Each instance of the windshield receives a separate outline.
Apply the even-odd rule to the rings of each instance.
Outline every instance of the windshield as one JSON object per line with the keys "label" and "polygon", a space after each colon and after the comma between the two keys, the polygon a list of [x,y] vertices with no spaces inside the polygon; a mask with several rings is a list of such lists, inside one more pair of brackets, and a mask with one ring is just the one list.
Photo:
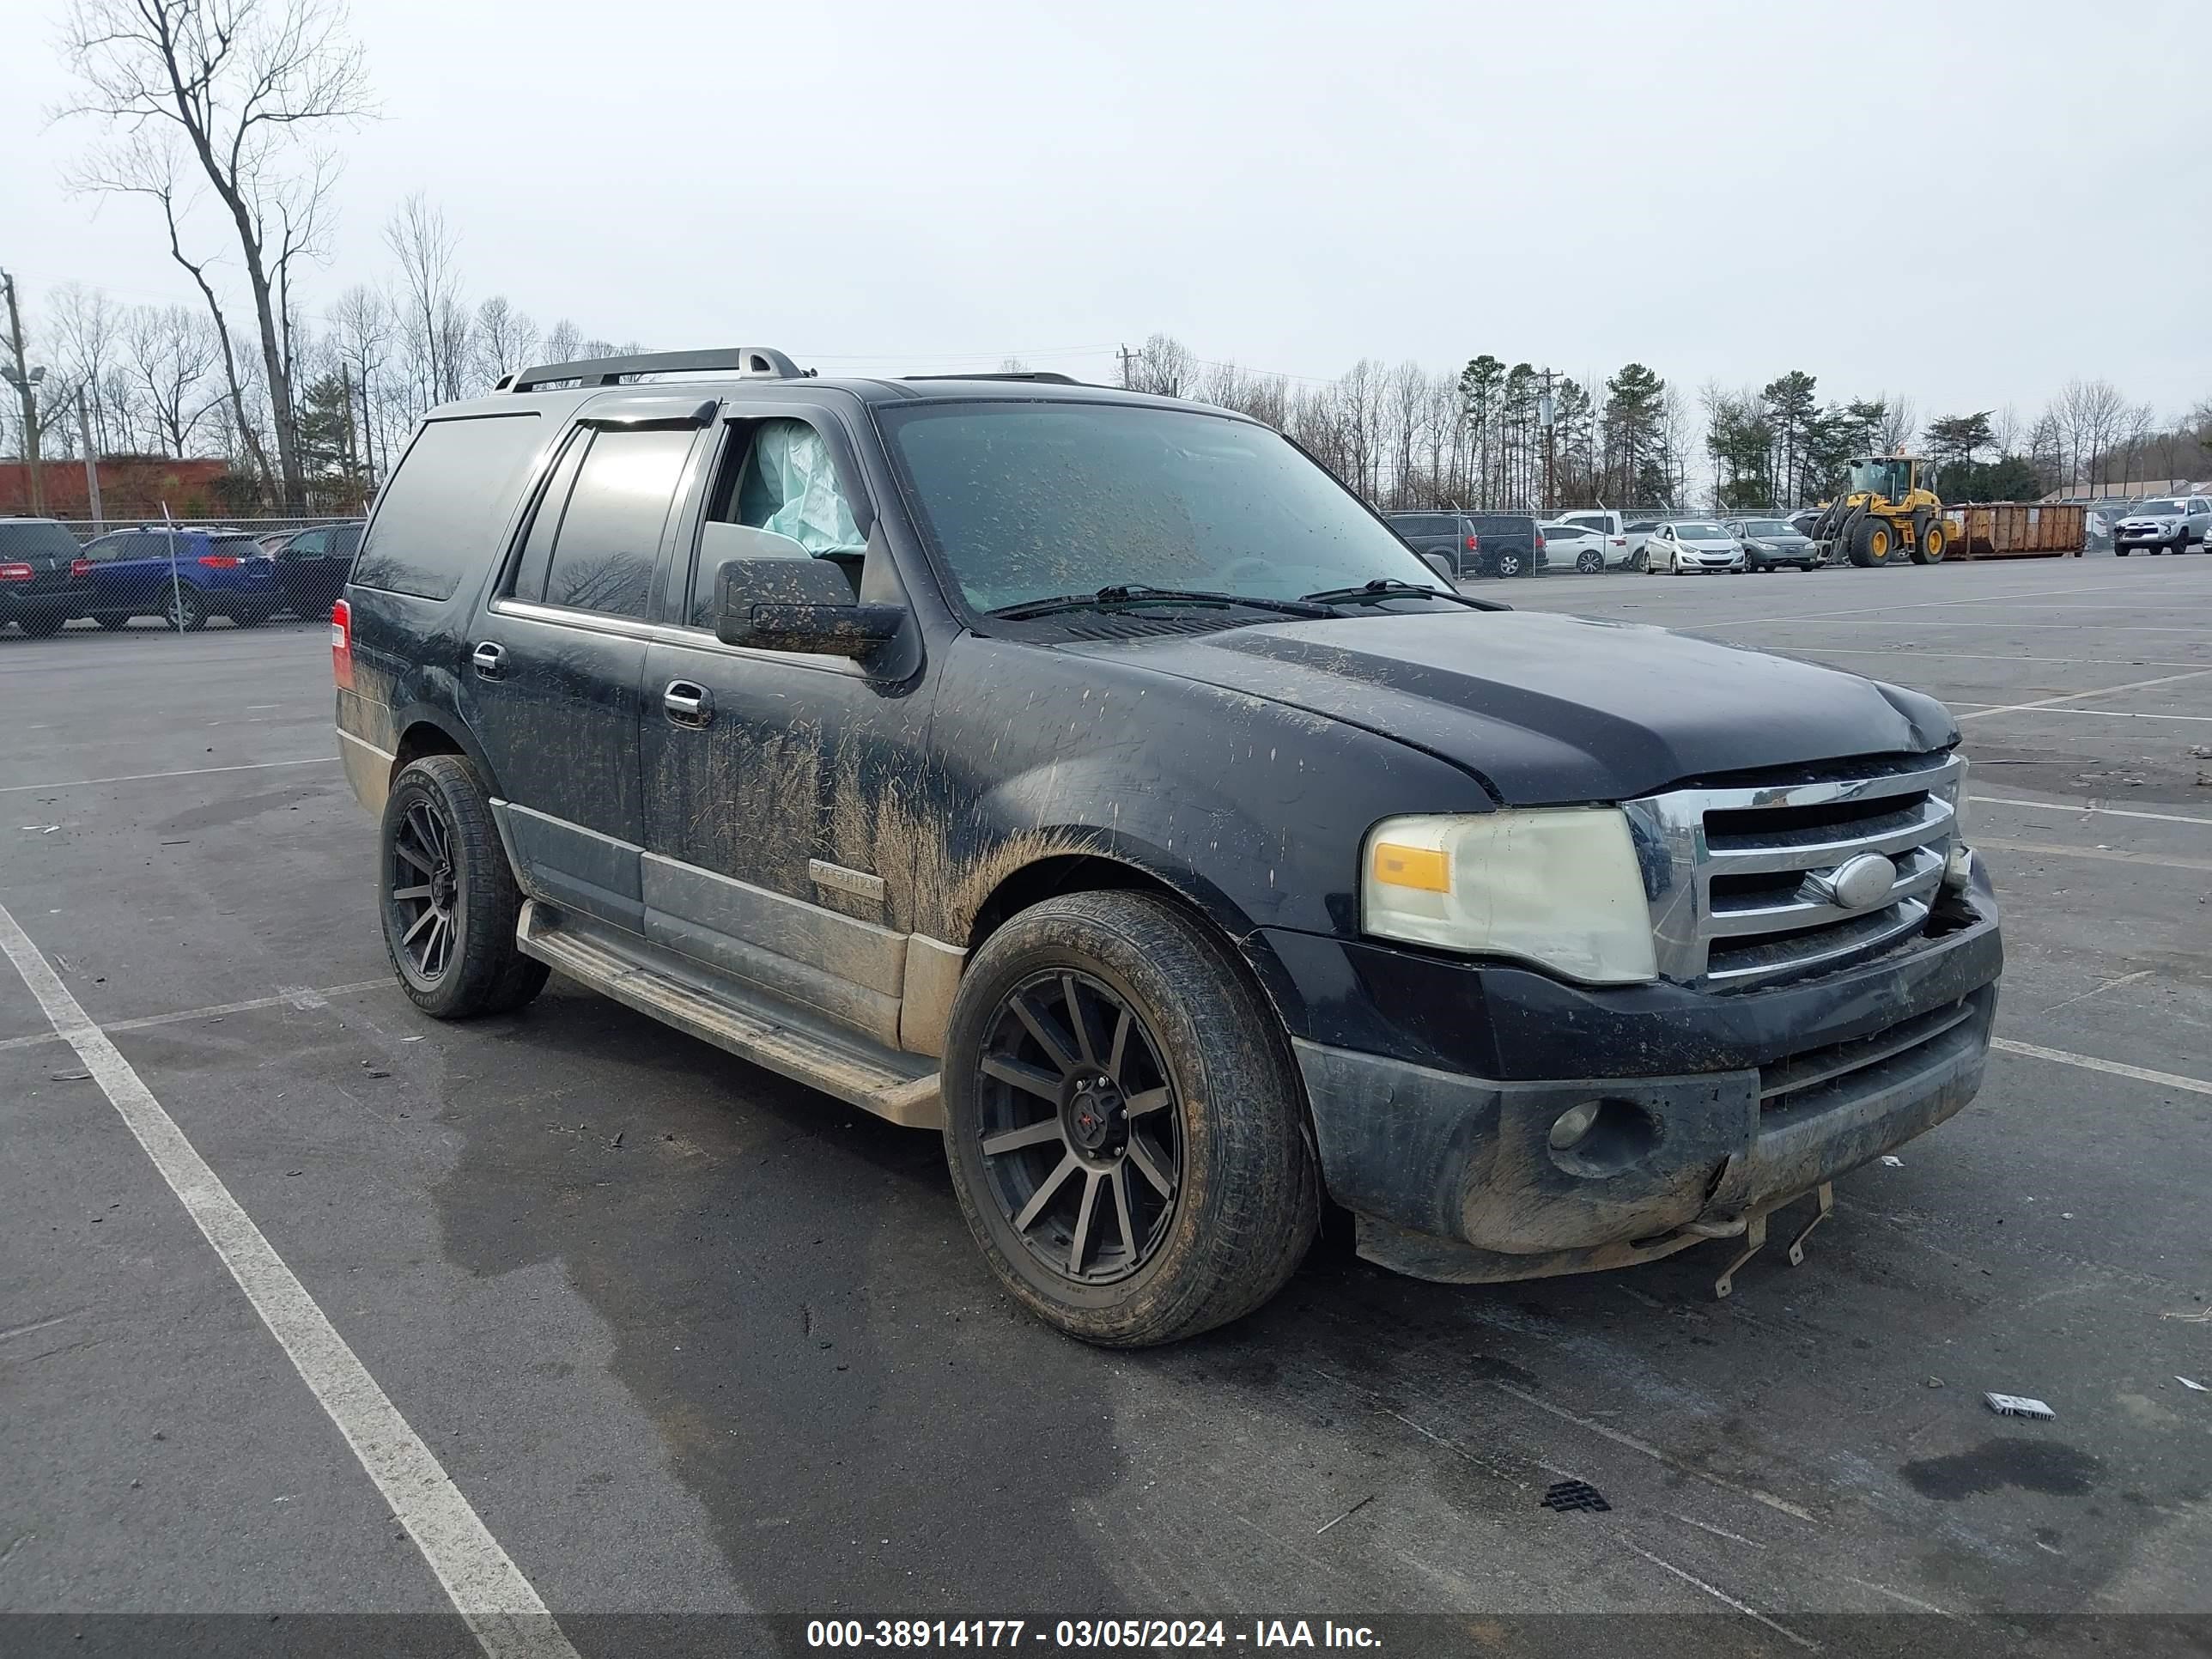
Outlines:
{"label": "windshield", "polygon": [[2185,503],[2178,500],[2150,500],[2136,504],[2129,510],[2131,514],[2138,516],[2179,516],[2185,513]]}
{"label": "windshield", "polygon": [[1183,411],[1108,404],[966,403],[884,410],[881,422],[927,537],[971,606],[984,612],[1031,600],[1124,586],[1210,590],[1279,599],[1384,579],[1449,592],[1447,583],[1322,469],[1274,432],[1245,422]]}
{"label": "windshield", "polygon": [[1790,526],[1784,521],[1768,520],[1751,521],[1744,526],[1745,533],[1757,538],[1790,536],[1796,533]]}
{"label": "windshield", "polygon": [[1704,522],[1682,522],[1674,526],[1677,538],[1688,541],[1723,541],[1730,539],[1727,532],[1717,524]]}

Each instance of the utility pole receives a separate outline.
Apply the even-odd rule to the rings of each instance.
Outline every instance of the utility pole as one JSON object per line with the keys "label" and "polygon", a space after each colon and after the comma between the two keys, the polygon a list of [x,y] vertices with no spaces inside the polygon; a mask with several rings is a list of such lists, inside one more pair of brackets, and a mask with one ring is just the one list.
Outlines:
{"label": "utility pole", "polygon": [[44,517],[45,510],[35,387],[44,371],[34,374],[27,364],[21,325],[16,291],[13,277],[0,270],[0,287],[4,287],[9,314],[11,343],[15,359],[14,371],[6,377],[15,385],[21,399],[23,428],[22,453],[27,466],[29,501],[33,516]]}
{"label": "utility pole", "polygon": [[342,404],[345,411],[345,455],[346,467],[356,486],[360,488],[362,475],[356,446],[356,431],[354,416],[349,363],[341,361]]}
{"label": "utility pole", "polygon": [[1556,507],[1554,483],[1555,462],[1556,405],[1553,390],[1553,372],[1547,368],[1542,373],[1542,388],[1539,404],[1539,416],[1545,432],[1545,467],[1544,509],[1547,516]]}
{"label": "utility pole", "polygon": [[1140,353],[1134,351],[1124,345],[1119,348],[1117,354],[1121,362],[1122,389],[1133,389],[1131,364]]}
{"label": "utility pole", "polygon": [[88,503],[95,536],[104,533],[104,515],[98,472],[98,457],[93,443],[86,393],[81,385],[75,392],[83,449]]}

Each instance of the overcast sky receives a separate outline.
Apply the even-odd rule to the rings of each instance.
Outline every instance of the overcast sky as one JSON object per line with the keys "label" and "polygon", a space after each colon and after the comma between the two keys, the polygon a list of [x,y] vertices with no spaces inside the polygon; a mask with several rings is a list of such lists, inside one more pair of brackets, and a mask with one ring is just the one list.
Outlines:
{"label": "overcast sky", "polygon": [[[2168,416],[2212,395],[2212,4],[2204,0],[2002,0],[1997,3],[895,3],[664,0],[356,0],[381,118],[344,137],[340,231],[307,307],[390,269],[378,233],[401,198],[423,189],[457,228],[471,297],[501,293],[539,319],[663,348],[765,342],[829,370],[993,367],[1004,356],[1104,380],[1115,343],[1167,331],[1203,357],[1325,379],[1364,356],[1453,368],[1479,352],[1600,375],[1638,359],[1687,390],[1808,369],[1826,397],[1903,392],[1928,415],[2014,404],[2028,416],[2070,376],[2103,375]],[[74,278],[133,301],[191,298],[147,204],[71,197],[61,175],[94,128],[44,118],[70,94],[53,0],[14,0],[0,69],[0,258],[31,301]]]}

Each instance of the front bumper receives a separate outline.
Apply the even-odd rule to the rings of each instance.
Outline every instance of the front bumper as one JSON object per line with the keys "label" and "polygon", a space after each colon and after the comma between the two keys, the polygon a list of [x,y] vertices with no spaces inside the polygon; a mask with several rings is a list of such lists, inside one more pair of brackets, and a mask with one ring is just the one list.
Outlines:
{"label": "front bumper", "polygon": [[[1415,1276],[1467,1282],[1536,1277],[1647,1261],[1726,1232],[1923,1133],[1962,1109],[1981,1086],[2002,958],[1994,901],[1982,879],[1971,895],[1974,920],[1944,936],[1808,982],[1723,996],[1661,986],[1589,991],[1515,967],[1441,963],[1420,953],[1345,945],[1334,970],[1313,951],[1285,962],[1302,992],[1340,994],[1294,1041],[1329,1194],[1358,1218],[1361,1253]],[[1566,1109],[1595,1099],[1634,1130],[1592,1157],[1551,1149],[1550,1127]],[[1389,1044],[1342,1046],[1378,1012],[1377,997],[1407,1010]],[[1438,973],[1461,977],[1457,1032],[1448,1038],[1435,1019]]]}

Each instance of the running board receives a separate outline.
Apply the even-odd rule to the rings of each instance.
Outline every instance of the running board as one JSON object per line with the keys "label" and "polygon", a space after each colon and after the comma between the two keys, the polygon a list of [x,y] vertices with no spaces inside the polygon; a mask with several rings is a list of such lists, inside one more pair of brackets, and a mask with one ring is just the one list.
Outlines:
{"label": "running board", "polygon": [[761,995],[750,996],[694,979],[670,954],[639,940],[633,942],[565,914],[556,917],[531,899],[524,903],[517,927],[517,946],[526,954],[601,994],[753,1063],[838,1097],[904,1127],[941,1128],[937,1063],[929,1058],[890,1048]]}

